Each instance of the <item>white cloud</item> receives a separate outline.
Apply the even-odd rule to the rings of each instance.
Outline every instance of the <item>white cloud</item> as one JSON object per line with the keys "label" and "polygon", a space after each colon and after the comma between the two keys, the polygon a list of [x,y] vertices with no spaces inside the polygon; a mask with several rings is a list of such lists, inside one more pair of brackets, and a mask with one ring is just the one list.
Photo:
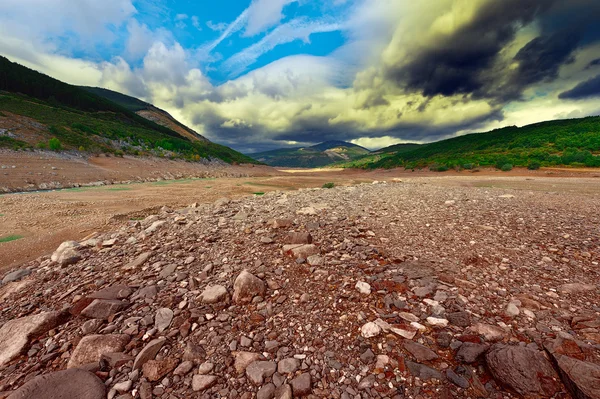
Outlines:
{"label": "white cloud", "polygon": [[214,22],[210,20],[206,22],[207,27],[213,31],[222,32],[226,30],[228,26],[228,24],[222,22],[220,23],[214,23]]}
{"label": "white cloud", "polygon": [[197,30],[201,31],[202,29],[198,16],[192,16],[191,18],[192,24]]}
{"label": "white cloud", "polygon": [[349,141],[352,143],[363,147],[372,150],[376,150],[396,144],[406,143],[408,142],[395,137],[389,136],[384,136],[380,137],[363,137]]}
{"label": "white cloud", "polygon": [[247,11],[248,13],[248,19],[244,34],[247,36],[253,36],[262,32],[280,23],[284,16],[283,13],[283,8],[288,4],[298,1],[296,0],[253,0]]}

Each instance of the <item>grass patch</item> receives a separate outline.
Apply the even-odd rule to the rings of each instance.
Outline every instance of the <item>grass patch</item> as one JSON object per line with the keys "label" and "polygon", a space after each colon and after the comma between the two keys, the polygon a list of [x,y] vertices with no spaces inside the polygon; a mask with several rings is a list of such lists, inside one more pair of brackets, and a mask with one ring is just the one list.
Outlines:
{"label": "grass patch", "polygon": [[266,193],[262,192],[255,192],[253,194],[258,196],[262,196]]}
{"label": "grass patch", "polygon": [[132,217],[128,220],[133,221],[140,221],[145,219],[142,217]]}
{"label": "grass patch", "polygon": [[133,189],[129,187],[112,187],[114,188],[109,188],[106,190],[111,191],[128,191]]}
{"label": "grass patch", "polygon": [[209,189],[213,187],[211,186],[205,186],[205,188]]}
{"label": "grass patch", "polygon": [[0,237],[0,243],[5,243],[17,240],[24,238],[24,236],[20,235],[8,235],[10,236]]}
{"label": "grass patch", "polygon": [[3,217],[4,215],[5,214],[0,214],[0,217]]}
{"label": "grass patch", "polygon": [[331,182],[330,182],[323,184],[322,188],[329,189],[330,189],[335,187],[335,183]]}

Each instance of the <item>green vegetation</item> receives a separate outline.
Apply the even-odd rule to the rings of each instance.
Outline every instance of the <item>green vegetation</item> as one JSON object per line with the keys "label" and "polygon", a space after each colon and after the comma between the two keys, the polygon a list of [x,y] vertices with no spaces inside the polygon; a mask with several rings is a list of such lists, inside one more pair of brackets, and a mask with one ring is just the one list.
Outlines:
{"label": "green vegetation", "polygon": [[133,97],[125,95],[124,94],[101,88],[81,86],[80,88],[97,96],[105,98],[132,112],[135,112],[149,108],[152,105]]}
{"label": "green vegetation", "polygon": [[529,170],[537,170],[541,168],[541,164],[540,162],[532,161],[534,162],[530,162],[527,167],[528,167]]}
{"label": "green vegetation", "polygon": [[265,195],[265,192],[254,192],[253,194],[257,196],[261,196]]}
{"label": "green vegetation", "polygon": [[128,191],[133,189],[129,187],[128,187],[114,187],[106,189],[109,191]]}
{"label": "green vegetation", "polygon": [[513,165],[509,163],[508,163],[501,166],[500,170],[506,172],[511,171],[513,169]]}
{"label": "green vegetation", "polygon": [[48,148],[53,151],[58,151],[62,150],[62,145],[60,141],[56,138],[51,138],[48,143]]}
{"label": "green vegetation", "polygon": [[[82,148],[89,152],[97,154],[102,153],[118,155],[150,155],[192,161],[209,158],[217,158],[229,163],[257,163],[254,160],[227,147],[209,142],[192,141],[169,129],[144,118],[122,106],[81,88],[67,84],[12,62],[0,55],[0,109],[9,112],[31,118],[48,127],[48,139],[57,138],[63,150],[78,150]],[[0,135],[0,148],[9,148],[17,150],[30,149],[35,144],[42,149],[51,147],[41,143],[28,143]]]}
{"label": "green vegetation", "polygon": [[446,165],[442,165],[434,164],[429,167],[429,168],[431,171],[440,172],[445,172],[449,170],[449,167]]}
{"label": "green vegetation", "polygon": [[335,183],[331,182],[330,182],[323,184],[322,188],[326,189],[330,189],[335,187]]}
{"label": "green vegetation", "polygon": [[[600,167],[600,117],[588,117],[583,119],[560,120],[540,123],[519,128],[514,126],[496,130],[487,133],[471,134],[420,146],[401,153],[380,154],[378,159],[374,159],[364,162],[359,166],[343,165],[344,167],[379,168],[403,167],[411,169],[436,165],[451,168],[462,167],[466,169],[474,169],[480,166],[487,167],[496,167],[501,170],[507,165],[538,168],[544,166],[577,166]],[[360,159],[354,163],[361,163]]]}
{"label": "green vegetation", "polygon": [[20,235],[8,235],[10,236],[0,237],[0,243],[5,243],[17,240],[24,238],[24,236]]}

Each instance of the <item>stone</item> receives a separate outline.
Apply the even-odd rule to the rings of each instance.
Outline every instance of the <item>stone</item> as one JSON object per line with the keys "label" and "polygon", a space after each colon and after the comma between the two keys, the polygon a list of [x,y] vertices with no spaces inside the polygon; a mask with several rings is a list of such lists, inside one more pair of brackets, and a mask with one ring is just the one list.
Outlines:
{"label": "stone", "polygon": [[201,294],[200,297],[201,302],[207,304],[213,304],[226,301],[228,293],[226,288],[220,285],[208,286]]}
{"label": "stone", "polygon": [[366,295],[370,295],[371,293],[371,287],[368,283],[360,281],[356,283],[355,287],[361,294]]}
{"label": "stone", "polygon": [[152,252],[146,252],[141,254],[136,258],[123,267],[123,269],[128,270],[134,270],[139,269],[142,265],[146,263],[151,256],[153,255]]}
{"label": "stone", "polygon": [[81,327],[82,334],[85,336],[86,335],[91,334],[95,332],[104,324],[104,320],[100,319],[92,319],[83,323]]}
{"label": "stone", "polygon": [[295,232],[293,233],[289,233],[286,240],[288,244],[311,244],[313,240],[313,239],[310,233],[306,232]]}
{"label": "stone", "polygon": [[5,284],[16,281],[20,280],[25,277],[31,274],[32,272],[31,270],[27,269],[21,269],[9,273],[5,275],[3,279],[1,284]]}
{"label": "stone", "polygon": [[152,382],[161,380],[165,376],[176,368],[178,364],[178,360],[171,358],[167,358],[163,360],[150,360],[143,364],[142,368],[143,374],[148,380]]}
{"label": "stone", "polygon": [[360,357],[361,361],[365,364],[369,364],[375,359],[375,355],[370,348],[368,349],[360,355]]}
{"label": "stone", "polygon": [[407,351],[411,353],[416,360],[420,362],[433,360],[439,357],[437,354],[427,347],[423,345],[416,343],[412,341],[404,341],[404,347]]}
{"label": "stone", "polygon": [[234,363],[234,367],[238,374],[243,373],[250,364],[262,358],[261,354],[257,353],[240,351],[238,352],[232,352],[235,359]]}
{"label": "stone", "polygon": [[294,397],[300,397],[305,396],[311,393],[311,388],[312,384],[311,377],[309,373],[303,373],[291,380],[290,384],[291,384]]}
{"label": "stone", "polygon": [[167,266],[160,272],[159,277],[161,279],[167,278],[168,277],[177,270],[177,265],[173,264],[171,264]]}
{"label": "stone", "polygon": [[506,331],[500,327],[482,323],[478,323],[471,327],[470,326],[471,331],[480,335],[488,342],[497,342],[503,340],[507,335]]}
{"label": "stone", "polygon": [[277,371],[282,375],[295,373],[298,369],[300,365],[298,360],[294,358],[287,358],[280,361],[279,362],[277,366]]}
{"label": "stone", "polygon": [[113,285],[91,294],[87,296],[88,298],[99,299],[112,300],[123,299],[127,298],[131,295],[132,291],[128,286],[124,285]]}
{"label": "stone", "polygon": [[109,334],[105,335],[89,335],[82,338],[72,354],[67,365],[67,369],[76,368],[91,363],[96,363],[100,361],[102,355],[115,352],[122,352],[130,339],[129,335],[123,334]]}
{"label": "stone", "polygon": [[160,333],[166,330],[170,325],[173,319],[174,314],[172,310],[168,308],[162,308],[157,311],[155,318],[155,326],[158,332]]}
{"label": "stone", "polygon": [[174,375],[183,376],[184,376],[190,372],[194,366],[194,363],[191,361],[183,361],[182,363],[177,366],[173,373]]}
{"label": "stone", "polygon": [[600,399],[600,366],[596,364],[576,359],[556,353],[552,355],[558,367],[559,374],[564,384],[567,388],[574,398],[589,399]]}
{"label": "stone", "polygon": [[321,266],[323,263],[323,259],[321,256],[317,255],[312,255],[307,257],[307,263],[312,266]]}
{"label": "stone", "polygon": [[275,385],[273,383],[269,383],[260,388],[258,392],[257,393],[256,399],[272,399],[274,396],[276,389]]}
{"label": "stone", "polygon": [[510,317],[515,317],[519,315],[521,313],[520,312],[519,308],[512,302],[508,304],[505,310],[506,315]]}
{"label": "stone", "polygon": [[103,353],[101,356],[101,361],[105,362],[112,368],[118,368],[128,363],[129,362],[135,359],[131,356],[127,355],[122,352],[110,352],[108,353]]}
{"label": "stone", "polygon": [[382,328],[377,324],[374,322],[370,322],[365,324],[361,327],[361,335],[365,338],[370,338],[378,336],[382,332]]}
{"label": "stone", "polygon": [[254,385],[259,386],[263,384],[264,378],[272,376],[275,372],[277,367],[276,363],[269,361],[255,361],[249,365],[246,369],[246,375],[248,378]]}
{"label": "stone", "polygon": [[108,320],[110,316],[111,316],[128,307],[130,302],[118,300],[114,300],[94,299],[88,306],[81,311],[81,315],[88,318],[95,319],[99,319]]}
{"label": "stone", "polygon": [[298,259],[306,259],[310,256],[315,255],[319,255],[320,252],[317,246],[313,244],[307,244],[303,245],[285,245],[282,250],[286,253],[291,253],[294,258]]}
{"label": "stone", "polygon": [[151,299],[155,298],[158,292],[158,289],[156,285],[149,285],[138,290],[135,295],[131,298],[132,300],[143,299]]}
{"label": "stone", "polygon": [[467,312],[455,312],[453,313],[449,313],[445,315],[448,320],[452,325],[465,328],[470,326],[471,324],[471,318],[469,313]]}
{"label": "stone", "polygon": [[439,318],[433,317],[427,317],[427,321],[431,326],[438,327],[445,327],[448,325],[449,321],[446,319]]}
{"label": "stone", "polygon": [[272,223],[272,227],[277,229],[291,227],[293,223],[293,221],[289,219],[275,219]]}
{"label": "stone", "polygon": [[203,375],[209,374],[213,369],[214,367],[214,363],[209,362],[205,362],[201,364],[198,369],[198,374]]}
{"label": "stone", "polygon": [[215,385],[219,377],[212,375],[194,375],[192,381],[192,389],[196,392],[203,391]]}
{"label": "stone", "polygon": [[40,336],[59,325],[62,320],[58,313],[54,312],[47,312],[7,321],[0,329],[0,367],[19,356],[26,348],[30,340]]}
{"label": "stone", "polygon": [[247,270],[243,270],[235,280],[233,288],[233,302],[237,304],[249,304],[255,296],[264,296],[266,289],[265,284],[262,280],[248,272]]}
{"label": "stone", "polygon": [[86,399],[106,399],[106,391],[104,383],[94,374],[88,371],[77,369],[70,369],[37,376],[26,383],[17,390],[11,393],[7,399],[32,399],[36,398],[51,399],[65,399],[69,398]]}
{"label": "stone", "polygon": [[192,361],[197,364],[205,359],[206,353],[202,346],[196,344],[188,341],[181,360],[188,360]]}
{"label": "stone", "polygon": [[62,266],[66,266],[77,263],[81,259],[81,255],[78,250],[80,248],[80,244],[74,241],[66,241],[61,244],[55,251],[51,256],[51,260],[61,265]]}
{"label": "stone", "polygon": [[464,389],[468,389],[470,385],[469,381],[465,378],[463,376],[459,375],[451,369],[447,369],[445,375],[446,373],[446,378],[455,385]]}
{"label": "stone", "polygon": [[376,382],[376,376],[372,374],[362,379],[361,380],[358,385],[358,389],[361,390],[365,390],[369,389],[373,387],[375,382]]}
{"label": "stone", "polygon": [[129,391],[132,388],[133,382],[129,380],[128,380],[115,384],[113,387],[114,390],[120,393],[124,393]]}
{"label": "stone", "polygon": [[276,389],[274,393],[274,399],[292,399],[293,397],[292,389],[290,385],[288,384],[283,384]]}
{"label": "stone", "polygon": [[133,369],[141,369],[144,363],[155,358],[158,353],[166,341],[166,338],[162,337],[161,338],[155,339],[151,341],[139,352],[134,361]]}
{"label": "stone", "polygon": [[162,220],[158,220],[158,221],[153,222],[149,227],[144,230],[145,234],[149,234],[148,235],[153,233],[165,224],[166,222]]}
{"label": "stone", "polygon": [[497,344],[486,354],[486,360],[488,368],[496,380],[502,384],[509,387],[524,397],[552,397],[557,393],[561,391],[561,387],[558,376],[550,363],[541,352],[531,349],[519,346],[508,346]]}
{"label": "stone", "polygon": [[575,294],[588,292],[597,290],[598,288],[596,285],[580,283],[573,283],[561,285],[558,289],[559,292],[567,294]]}
{"label": "stone", "polygon": [[409,370],[413,376],[417,377],[423,380],[429,380],[436,379],[434,380],[444,381],[444,376],[440,372],[432,368],[419,363],[417,363],[410,361],[406,361],[406,365]]}
{"label": "stone", "polygon": [[485,353],[489,349],[489,345],[468,342],[464,342],[459,349],[455,357],[459,361],[466,363],[474,363],[481,354]]}

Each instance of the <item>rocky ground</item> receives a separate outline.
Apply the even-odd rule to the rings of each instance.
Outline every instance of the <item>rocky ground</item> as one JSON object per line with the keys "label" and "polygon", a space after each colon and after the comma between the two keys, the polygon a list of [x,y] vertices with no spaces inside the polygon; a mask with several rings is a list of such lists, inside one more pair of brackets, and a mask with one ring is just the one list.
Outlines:
{"label": "rocky ground", "polygon": [[541,398],[600,398],[600,322],[599,291],[600,199],[599,195],[435,185],[417,179],[325,189],[314,189],[229,200],[175,210],[165,208],[141,221],[130,221],[117,231],[63,244],[51,257],[43,257],[5,275],[0,293],[0,397],[19,398],[285,398],[300,397],[345,398]]}

